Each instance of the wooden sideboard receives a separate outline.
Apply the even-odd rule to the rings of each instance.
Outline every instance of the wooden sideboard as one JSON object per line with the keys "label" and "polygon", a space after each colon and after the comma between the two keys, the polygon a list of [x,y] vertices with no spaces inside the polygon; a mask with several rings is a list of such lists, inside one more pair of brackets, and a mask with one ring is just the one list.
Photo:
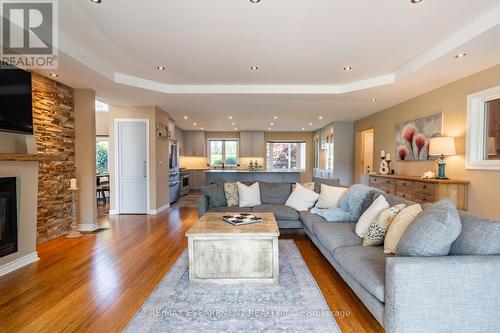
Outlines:
{"label": "wooden sideboard", "polygon": [[458,209],[463,210],[467,210],[467,203],[468,181],[455,180],[421,179],[420,177],[397,175],[380,175],[370,175],[370,186],[377,188],[387,193],[420,203],[432,203],[446,197],[452,199],[456,204]]}

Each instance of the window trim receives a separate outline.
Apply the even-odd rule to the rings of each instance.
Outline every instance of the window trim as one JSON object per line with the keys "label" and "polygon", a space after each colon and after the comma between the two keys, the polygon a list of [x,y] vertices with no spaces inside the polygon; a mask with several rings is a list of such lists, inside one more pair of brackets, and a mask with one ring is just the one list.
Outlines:
{"label": "window trim", "polygon": [[472,94],[467,97],[468,104],[467,115],[466,146],[466,156],[465,163],[466,169],[491,170],[500,170],[500,160],[486,160],[484,154],[487,148],[487,111],[485,106],[487,102],[498,99],[500,98],[500,85],[492,88]]}
{"label": "window trim", "polygon": [[[239,164],[240,156],[239,157],[240,149],[239,138],[211,138],[207,139],[207,154],[208,164],[210,164],[210,166],[220,166],[212,164],[211,157],[210,141],[224,141],[222,142],[229,141],[236,141],[237,145],[236,156],[236,163],[234,164],[226,164],[224,165],[231,166],[236,166]],[[222,150],[222,155],[224,160],[226,159],[225,152],[225,144],[222,145],[223,152]]]}
{"label": "window trim", "polygon": [[[303,171],[307,169],[307,142],[304,140],[267,140],[266,143],[266,165],[268,170],[286,170],[299,171]],[[289,156],[288,161],[289,168],[284,169],[280,168],[274,168],[272,161],[272,156],[270,156],[270,149],[268,149],[268,144],[276,144],[274,143],[281,144],[298,144],[297,149],[297,168],[291,168],[291,159],[290,157],[291,151],[289,148]]]}

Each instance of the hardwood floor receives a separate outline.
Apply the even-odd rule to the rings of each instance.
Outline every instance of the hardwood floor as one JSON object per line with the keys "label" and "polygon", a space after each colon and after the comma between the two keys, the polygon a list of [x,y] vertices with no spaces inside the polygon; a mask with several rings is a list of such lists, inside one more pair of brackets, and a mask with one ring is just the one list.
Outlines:
{"label": "hardwood floor", "polygon": [[[157,216],[123,216],[109,217],[111,229],[95,234],[88,234],[76,239],[60,238],[38,246],[39,261],[0,278],[0,332],[118,332],[122,330],[187,246],[184,234],[197,218],[196,208],[175,207]],[[320,287],[332,311],[349,311],[351,315],[344,318],[336,318],[343,332],[384,332],[381,327],[322,255],[302,232],[285,230],[282,238],[294,239],[309,268]],[[105,222],[108,217],[101,217]]]}

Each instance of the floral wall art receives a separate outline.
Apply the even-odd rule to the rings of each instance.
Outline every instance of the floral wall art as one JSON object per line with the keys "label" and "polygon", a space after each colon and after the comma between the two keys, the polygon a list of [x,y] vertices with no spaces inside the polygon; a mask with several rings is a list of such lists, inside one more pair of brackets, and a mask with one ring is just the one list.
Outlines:
{"label": "floral wall art", "polygon": [[443,130],[443,113],[439,113],[430,116],[400,123],[396,125],[395,131],[396,135],[396,153],[397,159],[402,161],[409,160],[429,160],[432,158],[429,154],[429,144],[430,138],[442,136]]}

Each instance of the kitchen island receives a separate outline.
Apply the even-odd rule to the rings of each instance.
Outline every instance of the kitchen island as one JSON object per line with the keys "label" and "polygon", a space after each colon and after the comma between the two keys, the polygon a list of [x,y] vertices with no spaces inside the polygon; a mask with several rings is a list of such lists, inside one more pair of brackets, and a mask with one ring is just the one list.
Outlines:
{"label": "kitchen island", "polygon": [[258,181],[265,182],[281,183],[285,182],[290,183],[295,183],[300,182],[300,178],[301,170],[270,170],[252,171],[240,169],[211,169],[205,171],[206,177],[206,185],[222,182],[245,182],[243,181],[254,182]]}

